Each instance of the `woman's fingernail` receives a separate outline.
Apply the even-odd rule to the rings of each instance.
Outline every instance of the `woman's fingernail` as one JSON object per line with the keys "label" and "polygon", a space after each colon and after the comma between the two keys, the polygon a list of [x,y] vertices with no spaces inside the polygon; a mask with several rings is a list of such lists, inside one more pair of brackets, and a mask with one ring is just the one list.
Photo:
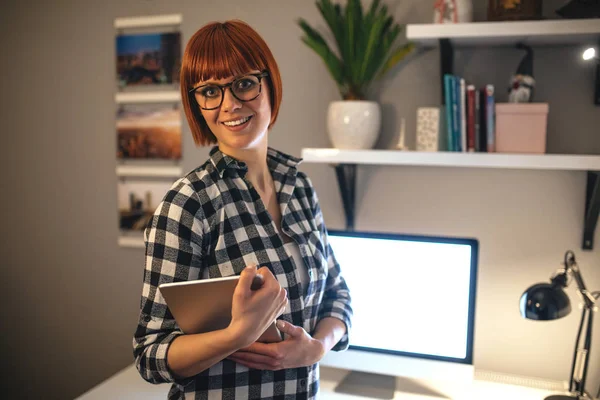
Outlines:
{"label": "woman's fingernail", "polygon": [[279,328],[277,329],[283,330],[285,327],[285,322],[281,320],[277,320],[276,325]]}

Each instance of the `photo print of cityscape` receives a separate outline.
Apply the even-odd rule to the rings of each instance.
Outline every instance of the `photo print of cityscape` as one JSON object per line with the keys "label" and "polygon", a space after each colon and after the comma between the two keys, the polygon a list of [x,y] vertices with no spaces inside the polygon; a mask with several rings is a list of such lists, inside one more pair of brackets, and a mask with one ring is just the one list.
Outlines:
{"label": "photo print of cityscape", "polygon": [[117,111],[117,158],[121,160],[128,159],[147,159],[180,160],[182,152],[181,123],[181,109],[179,103],[165,105],[155,104],[120,105]]}
{"label": "photo print of cityscape", "polygon": [[118,85],[121,88],[140,85],[147,86],[179,83],[179,77],[181,58],[181,35],[178,31],[170,33],[132,34],[123,34],[116,37],[117,62],[116,69]]}
{"label": "photo print of cityscape", "polygon": [[118,201],[119,223],[120,230],[126,234],[133,232],[143,232],[151,218],[154,212],[176,179],[172,178],[161,179],[155,178],[150,179],[136,178],[127,178],[118,180]]}

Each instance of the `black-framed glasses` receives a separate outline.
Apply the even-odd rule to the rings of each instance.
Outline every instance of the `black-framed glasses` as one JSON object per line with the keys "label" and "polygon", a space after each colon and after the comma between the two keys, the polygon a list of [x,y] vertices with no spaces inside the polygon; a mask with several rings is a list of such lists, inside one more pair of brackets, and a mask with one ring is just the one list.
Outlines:
{"label": "black-framed glasses", "polygon": [[260,95],[262,86],[261,82],[263,78],[269,75],[267,71],[264,72],[244,75],[235,79],[231,82],[224,85],[220,85],[215,83],[203,84],[189,90],[189,94],[194,96],[200,107],[205,110],[213,110],[219,108],[222,104],[224,97],[226,88],[230,88],[231,92],[236,99],[242,102],[246,102],[254,100]]}

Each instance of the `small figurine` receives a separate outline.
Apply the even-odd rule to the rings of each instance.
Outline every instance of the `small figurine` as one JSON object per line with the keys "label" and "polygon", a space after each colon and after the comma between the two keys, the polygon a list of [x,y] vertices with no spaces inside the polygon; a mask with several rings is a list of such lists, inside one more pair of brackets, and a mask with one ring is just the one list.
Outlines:
{"label": "small figurine", "polygon": [[519,43],[516,47],[526,51],[527,53],[522,60],[519,65],[515,75],[512,76],[509,89],[509,102],[514,103],[523,103],[532,102],[535,84],[535,80],[533,76],[533,50],[529,46]]}
{"label": "small figurine", "polygon": [[434,23],[439,24],[458,23],[473,22],[473,7],[472,0],[436,0],[434,4]]}
{"label": "small figurine", "polygon": [[406,132],[405,125],[405,118],[401,118],[401,127],[400,132],[399,139],[396,145],[396,149],[398,150],[405,151],[409,150],[408,148],[405,144],[405,136]]}

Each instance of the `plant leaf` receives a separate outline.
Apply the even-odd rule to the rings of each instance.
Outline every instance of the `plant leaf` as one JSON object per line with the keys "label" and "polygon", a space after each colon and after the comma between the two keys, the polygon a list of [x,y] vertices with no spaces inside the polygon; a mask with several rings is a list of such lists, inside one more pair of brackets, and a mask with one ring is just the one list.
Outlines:
{"label": "plant leaf", "polygon": [[345,63],[348,72],[347,76],[351,86],[356,81],[357,73],[356,63],[352,62],[355,60],[355,16],[357,4],[360,8],[359,0],[348,0],[348,2],[345,11],[345,18],[346,34],[345,41],[346,55]]}
{"label": "plant leaf", "polygon": [[324,45],[327,45],[321,34],[312,28],[304,19],[300,18],[298,21],[299,26],[301,27],[304,32],[305,36],[309,38],[314,41]]}
{"label": "plant leaf", "polygon": [[408,43],[403,46],[399,48],[392,52],[377,75],[377,79],[381,77],[385,74],[403,59],[415,48],[415,43]]}
{"label": "plant leaf", "polygon": [[360,82],[364,83],[369,81],[367,78],[367,72],[372,64],[379,65],[383,62],[381,56],[377,59],[376,55],[376,47],[380,45],[380,43],[376,43],[381,39],[381,33],[385,24],[385,18],[387,11],[387,7],[382,6],[375,19],[369,33],[366,49],[361,65],[360,76],[361,77]]}
{"label": "plant leaf", "polygon": [[326,43],[322,43],[315,41],[308,37],[303,37],[302,40],[305,44],[316,52],[324,61],[327,68],[334,79],[339,86],[344,86],[344,70],[343,66],[341,62],[338,58],[331,50]]}
{"label": "plant leaf", "polygon": [[341,56],[343,57],[343,45],[344,41],[343,36],[343,26],[342,21],[339,17],[338,10],[336,10],[336,6],[333,5],[330,0],[321,0],[316,2],[316,4],[323,18],[331,30],[333,34],[336,44]]}

